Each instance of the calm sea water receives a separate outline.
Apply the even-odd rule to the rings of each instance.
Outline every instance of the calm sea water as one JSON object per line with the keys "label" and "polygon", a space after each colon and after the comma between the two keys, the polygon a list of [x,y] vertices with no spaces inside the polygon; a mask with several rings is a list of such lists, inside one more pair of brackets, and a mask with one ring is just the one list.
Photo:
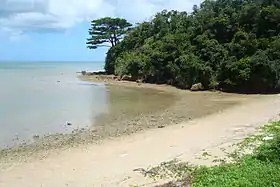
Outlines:
{"label": "calm sea water", "polygon": [[[106,87],[102,84],[91,84],[78,80],[76,72],[83,70],[94,71],[103,69],[103,63],[93,62],[0,62],[0,148],[11,146],[24,142],[31,141],[34,135],[44,135],[50,133],[61,133],[70,132],[76,128],[82,128],[90,126],[94,121],[95,117],[101,114],[106,110],[107,94]],[[72,125],[68,127],[67,122],[70,122]]]}

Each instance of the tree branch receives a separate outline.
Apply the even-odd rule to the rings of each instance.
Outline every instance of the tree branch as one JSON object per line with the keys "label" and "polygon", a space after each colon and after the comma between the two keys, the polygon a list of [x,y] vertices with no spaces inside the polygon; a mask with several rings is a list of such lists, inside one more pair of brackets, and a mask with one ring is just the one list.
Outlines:
{"label": "tree branch", "polygon": [[[124,35],[126,30],[132,25],[126,21],[128,20],[118,18],[114,18],[106,17],[104,18],[103,18],[91,21],[91,27],[88,32],[91,37],[87,40],[88,42],[87,41],[88,48],[93,49],[95,49],[99,47],[114,47],[120,40]],[[111,44],[111,46],[107,45],[105,44]]]}
{"label": "tree branch", "polygon": [[111,47],[113,46],[107,45],[97,45],[100,47]]}

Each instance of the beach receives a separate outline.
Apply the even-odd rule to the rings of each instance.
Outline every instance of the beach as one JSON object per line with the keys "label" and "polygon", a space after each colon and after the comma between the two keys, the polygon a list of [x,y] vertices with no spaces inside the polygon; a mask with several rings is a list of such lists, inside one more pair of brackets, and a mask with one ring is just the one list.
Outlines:
{"label": "beach", "polygon": [[280,23],[280,1],[218,1],[204,0],[196,1],[168,0],[116,1],[110,0],[88,1],[70,1],[38,0],[26,1],[14,0],[0,1],[0,36],[1,40],[0,59],[0,187],[226,187],[239,186],[253,187],[280,186]]}
{"label": "beach", "polygon": [[[109,90],[120,89],[144,94],[140,91],[152,89],[156,92],[164,95],[158,100],[162,101],[165,97],[164,105],[161,110],[155,110],[137,113],[129,101],[123,106],[123,100],[115,99],[122,96],[116,94],[116,98],[111,98],[115,103],[111,109],[111,118],[100,116],[98,125],[92,130],[86,129],[80,130],[73,134],[67,135],[55,135],[42,139],[31,145],[1,151],[1,157],[0,186],[60,186],[128,186],[136,184],[140,186],[154,186],[156,183],[134,170],[155,166],[165,161],[176,159],[197,164],[204,164],[209,165],[213,164],[212,160],[198,159],[205,150],[215,157],[223,157],[233,149],[232,145],[243,140],[247,136],[257,131],[258,127],[277,117],[280,112],[280,103],[278,95],[244,95],[213,92],[193,92],[180,90],[164,85],[139,84],[119,81],[107,84]],[[134,104],[140,108],[144,100],[140,100],[138,104],[133,100]],[[125,111],[131,111],[129,115],[120,115]],[[151,101],[156,100],[157,96],[149,97]],[[155,107],[161,108],[160,103],[154,103]]]}
{"label": "beach", "polygon": [[[32,143],[16,146],[1,150],[0,153],[2,162],[9,163],[15,159],[27,162],[37,158],[41,159],[47,157],[51,152],[89,144],[101,144],[103,140],[126,135],[130,135],[150,129],[159,128],[163,128],[170,125],[178,124],[218,112],[244,102],[246,102],[258,96],[249,97],[245,95],[243,96],[239,95],[214,92],[192,92],[178,89],[165,85],[160,85],[142,84],[140,87],[137,83],[116,81],[109,84],[106,82],[106,91],[101,92],[106,94],[108,104],[100,107],[106,107],[106,111],[96,116],[92,125],[88,126],[74,124],[70,126],[64,125],[67,131],[63,133],[53,133],[40,136],[34,136]],[[96,83],[101,83],[94,80],[89,79],[85,81]],[[68,133],[69,129],[73,131]]]}

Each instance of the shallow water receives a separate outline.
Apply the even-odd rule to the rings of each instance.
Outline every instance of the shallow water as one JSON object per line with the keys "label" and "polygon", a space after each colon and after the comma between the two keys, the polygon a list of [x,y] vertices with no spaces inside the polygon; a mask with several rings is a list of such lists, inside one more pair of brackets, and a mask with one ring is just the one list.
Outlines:
{"label": "shallow water", "polygon": [[108,126],[113,126],[113,123],[117,123],[119,129],[120,127],[128,125],[124,122],[133,120],[138,117],[145,116],[152,114],[156,114],[157,112],[161,112],[171,106],[175,103],[177,98],[176,94],[168,92],[160,91],[155,89],[139,87],[120,87],[116,85],[112,85],[107,88],[108,92],[107,98],[108,106],[107,110],[102,114],[97,116],[96,121],[96,125],[106,126],[108,129]]}
{"label": "shallow water", "polygon": [[[112,87],[108,88],[103,83],[90,83],[80,81],[77,77],[77,72],[83,70],[95,71],[102,70],[103,63],[75,62],[31,62],[27,63],[19,62],[1,62],[0,67],[0,148],[10,147],[24,143],[31,143],[38,137],[50,134],[63,133],[70,133],[76,129],[90,128],[96,124],[107,124],[116,120],[138,115],[142,113],[147,113],[162,109],[171,105],[175,98],[169,94],[162,93],[152,89],[140,89]],[[70,127],[67,123],[71,123]]]}
{"label": "shallow water", "polygon": [[[142,87],[129,87],[114,85],[108,87],[101,83],[91,83],[79,80],[76,72],[83,70],[94,71],[102,70],[103,63],[77,62],[38,62],[24,63],[10,62],[0,64],[0,149],[25,144],[43,142],[43,146],[48,144],[55,147],[69,141],[78,143],[86,141],[91,142],[101,138],[119,136],[123,134],[129,134],[150,128],[169,125],[211,114],[237,104],[241,97],[229,94],[223,94],[204,92],[193,93],[176,90],[172,91],[159,91],[161,90]],[[89,129],[88,133],[76,134],[77,129],[83,131]],[[55,135],[53,140],[50,136],[45,135]],[[46,139],[42,137],[49,137],[51,139]],[[38,136],[42,141],[38,141]]]}
{"label": "shallow water", "polygon": [[[58,62],[60,63],[48,62],[0,62],[0,85],[1,89],[0,94],[0,147],[12,146],[19,143],[31,141],[34,135],[43,135],[49,133],[56,133],[71,132],[73,128],[80,127],[85,127],[91,124],[95,117],[106,110],[106,90],[104,85],[100,84],[90,84],[84,83],[78,80],[76,72],[83,69],[98,70],[102,70],[102,63],[87,63],[89,62],[74,63]],[[70,127],[65,124],[70,122],[74,125]]]}

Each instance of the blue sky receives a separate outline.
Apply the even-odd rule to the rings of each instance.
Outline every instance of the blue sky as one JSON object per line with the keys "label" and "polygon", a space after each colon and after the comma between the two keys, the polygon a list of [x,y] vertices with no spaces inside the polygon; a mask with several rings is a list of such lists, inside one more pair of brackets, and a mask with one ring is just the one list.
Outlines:
{"label": "blue sky", "polygon": [[167,8],[169,10],[174,9],[184,11],[191,11],[194,4],[200,4],[201,0],[0,0],[0,61],[103,61],[108,48],[102,48],[95,50],[90,50],[86,48],[86,39],[88,36],[88,32],[90,20],[107,16],[127,18],[130,22],[134,23],[149,19],[157,12]]}

